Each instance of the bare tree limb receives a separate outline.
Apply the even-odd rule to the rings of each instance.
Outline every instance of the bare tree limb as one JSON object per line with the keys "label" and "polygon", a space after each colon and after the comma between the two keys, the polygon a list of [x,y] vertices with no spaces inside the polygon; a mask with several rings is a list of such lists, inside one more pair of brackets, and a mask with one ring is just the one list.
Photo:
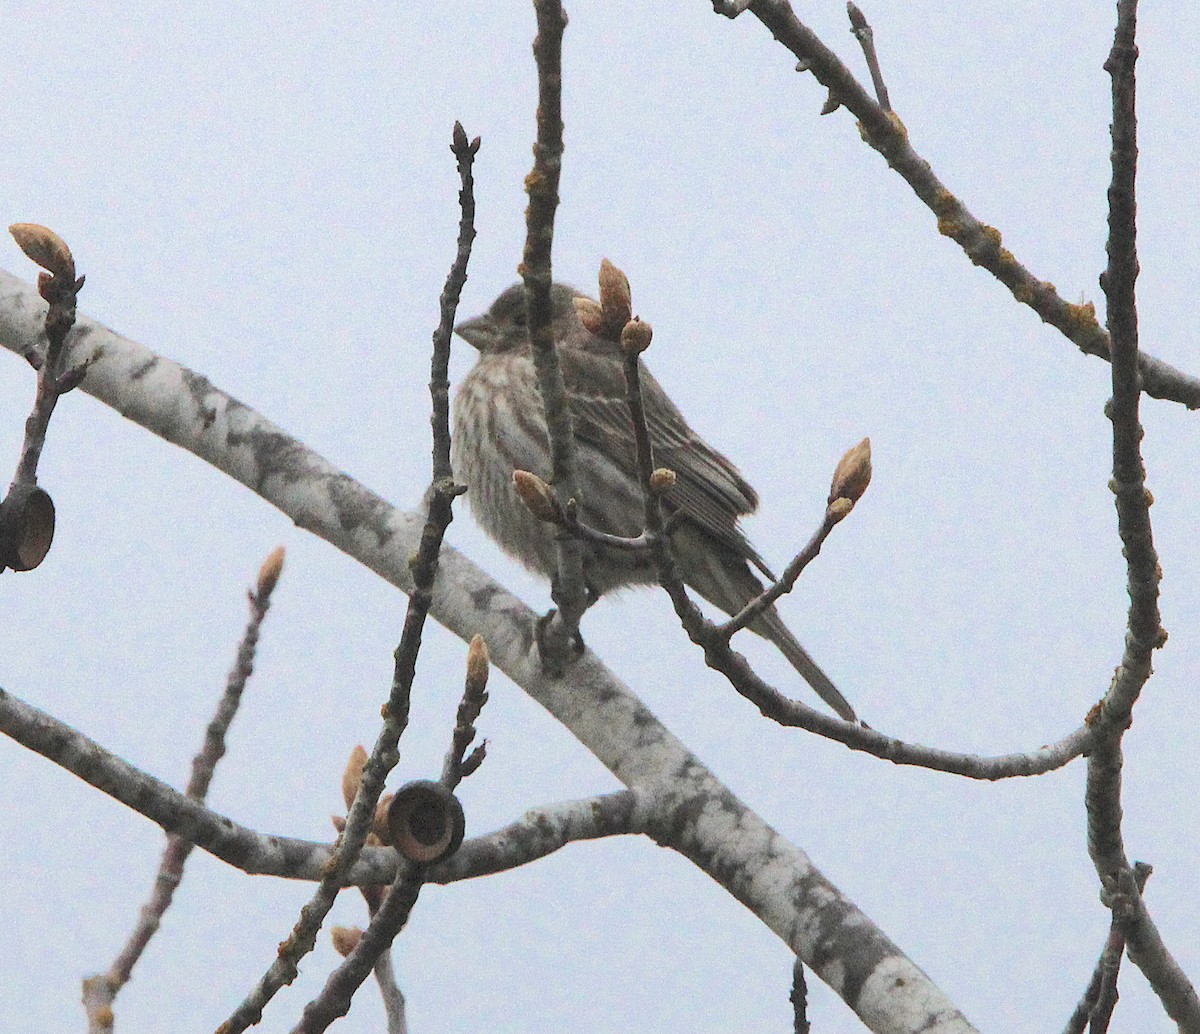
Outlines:
{"label": "bare tree limb", "polygon": [[[398,760],[397,744],[408,723],[410,698],[424,626],[430,610],[442,543],[452,517],[452,501],[462,490],[451,477],[447,373],[454,314],[465,278],[474,233],[471,167],[479,143],[470,144],[460,124],[455,123],[452,147],[460,172],[462,216],[456,255],[442,294],[439,325],[434,335],[430,388],[434,414],[432,418],[433,444],[432,480],[426,497],[428,509],[412,570],[413,585],[400,639],[395,651],[392,686],[384,710],[384,723],[361,776],[356,795],[334,849],[334,856],[310,902],[305,905],[294,928],[264,976],[221,1028],[221,1034],[238,1034],[261,1019],[263,1008],[280,988],[296,979],[299,961],[313,948],[320,926],[347,880],[371,830],[386,777]],[[356,950],[331,977],[326,989],[305,1011],[303,1024],[325,1030],[313,1016],[327,1017],[326,1025],[349,1008],[349,996],[361,984],[338,980],[338,974],[352,970],[380,943],[370,927]],[[418,872],[413,881],[400,879],[405,893],[414,904],[421,885]],[[376,950],[365,967],[364,979],[380,953]]]}
{"label": "bare tree limb", "polygon": [[1113,480],[1119,532],[1127,567],[1127,589],[1130,598],[1124,652],[1109,689],[1091,719],[1098,737],[1088,757],[1086,798],[1088,825],[1088,849],[1115,917],[1119,905],[1130,959],[1141,969],[1170,1016],[1183,1031],[1200,1032],[1200,997],[1167,949],[1147,911],[1125,851],[1122,832],[1121,776],[1123,735],[1132,722],[1132,709],[1150,676],[1153,651],[1166,643],[1158,605],[1161,572],[1153,539],[1145,468],[1140,448],[1143,431],[1139,414],[1138,324],[1135,286],[1138,271],[1135,192],[1137,161],[1135,86],[1137,0],[1120,0],[1113,46],[1105,66],[1113,79],[1112,179],[1109,191],[1108,264],[1101,281],[1108,302],[1107,321],[1110,335],[1113,394],[1107,410],[1113,425]]}
{"label": "bare tree limb", "polygon": [[[268,557],[260,569],[255,590],[249,593],[250,615],[221,699],[207,728],[202,748],[194,758],[186,795],[189,800],[201,803],[205,800],[218,763],[226,751],[226,736],[238,709],[244,688],[252,672],[260,629],[270,605],[270,599],[282,569],[284,551],[279,546]],[[170,831],[151,895],[141,910],[139,920],[130,938],[108,971],[85,979],[83,998],[90,1029],[104,1030],[112,1028],[112,1006],[118,993],[128,981],[134,967],[156,932],[182,878],[185,863],[195,844]]]}
{"label": "bare tree limb", "polygon": [[[260,833],[240,825],[106,751],[87,736],[0,689],[0,731],[159,825],[166,833],[179,836],[246,874],[316,881],[326,872],[333,854],[333,845]],[[553,853],[568,843],[612,835],[645,832],[635,792],[627,790],[605,796],[557,804],[527,812],[524,818],[491,834],[467,840],[452,858],[431,869],[430,880],[448,883],[510,870]],[[397,873],[396,852],[391,848],[367,847],[347,877],[347,885],[368,886],[392,883]]]}
{"label": "bare tree limb", "polygon": [[848,2],[847,8],[852,27],[852,33],[860,43],[874,87],[878,104],[883,111],[888,112],[892,111],[888,94],[875,47],[873,31],[862,12],[854,2]]}
{"label": "bare tree limb", "polygon": [[[938,218],[938,231],[956,241],[973,263],[987,270],[1009,289],[1016,301],[1031,308],[1043,321],[1055,327],[1085,353],[1108,360],[1110,352],[1109,334],[1098,324],[1092,304],[1068,304],[1051,284],[1041,280],[1028,271],[1002,243],[1000,231],[979,221],[939,179],[928,162],[912,148],[907,131],[895,113],[882,109],[841,61],[796,15],[787,0],[753,0],[747,7],[825,88],[835,100],[855,115],[864,140],[879,152]],[[1191,409],[1200,408],[1200,380],[1148,355],[1140,355],[1136,363],[1144,391],[1152,397],[1178,402]]]}

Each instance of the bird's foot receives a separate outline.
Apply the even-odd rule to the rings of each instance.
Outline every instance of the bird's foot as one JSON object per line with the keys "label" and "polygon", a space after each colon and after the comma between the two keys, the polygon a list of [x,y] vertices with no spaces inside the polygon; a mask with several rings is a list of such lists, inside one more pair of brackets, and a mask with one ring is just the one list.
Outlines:
{"label": "bird's foot", "polygon": [[577,629],[570,635],[556,608],[553,608],[537,620],[535,637],[543,667],[552,677],[561,677],[568,665],[577,660],[583,653],[586,647],[582,637]]}

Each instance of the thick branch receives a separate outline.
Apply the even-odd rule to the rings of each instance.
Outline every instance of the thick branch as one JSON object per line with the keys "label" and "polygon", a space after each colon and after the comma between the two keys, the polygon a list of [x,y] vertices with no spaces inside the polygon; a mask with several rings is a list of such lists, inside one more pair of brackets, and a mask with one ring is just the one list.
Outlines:
{"label": "thick branch", "polygon": [[[873,924],[813,870],[807,858],[731,795],[592,654],[586,652],[572,667],[569,681],[544,672],[531,636],[535,614],[449,546],[442,551],[430,614],[465,640],[479,632],[486,639],[493,663],[554,715],[625,784],[649,789],[686,784],[689,814],[697,815],[696,801],[719,801],[724,823],[697,828],[691,857],[718,880],[733,882],[735,869],[757,870],[768,856],[776,879],[738,884],[735,893],[820,976],[863,1009],[866,977],[848,986],[843,979],[842,955],[854,951],[849,935],[830,954],[814,919],[826,902],[837,901],[849,929],[874,931]],[[201,377],[81,317],[76,348],[96,358],[83,389],[152,430],[234,476],[306,528],[323,537],[407,592],[412,588],[408,559],[417,546],[421,516],[401,514],[273,425]],[[905,1013],[906,1004],[890,1014],[910,1017],[903,1025],[890,1027],[875,1019],[873,1030],[921,1030],[930,1009],[944,1020],[938,1031],[970,1029],[936,987],[898,952],[879,961],[870,985],[872,1016],[889,1016],[886,1002],[921,1001],[921,1011]],[[0,273],[0,343],[19,353],[40,334],[39,304],[31,289]],[[731,827],[742,835],[729,840]]]}

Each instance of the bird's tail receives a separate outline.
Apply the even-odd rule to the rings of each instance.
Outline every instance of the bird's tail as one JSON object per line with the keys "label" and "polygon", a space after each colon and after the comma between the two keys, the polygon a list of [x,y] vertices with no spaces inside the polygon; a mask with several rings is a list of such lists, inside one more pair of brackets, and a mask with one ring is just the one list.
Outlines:
{"label": "bird's tail", "polygon": [[774,643],[797,671],[820,697],[842,718],[848,722],[857,723],[858,719],[850,704],[786,626],[776,610],[772,607],[749,625],[750,630]]}
{"label": "bird's tail", "polygon": [[[680,568],[687,583],[707,600],[728,614],[733,614],[762,591],[762,584],[746,563],[746,559],[716,545],[711,538],[685,523],[675,534],[673,541]],[[797,671],[829,707],[847,722],[858,722],[855,712],[836,687],[792,634],[773,606],[749,624],[747,628],[776,645]]]}

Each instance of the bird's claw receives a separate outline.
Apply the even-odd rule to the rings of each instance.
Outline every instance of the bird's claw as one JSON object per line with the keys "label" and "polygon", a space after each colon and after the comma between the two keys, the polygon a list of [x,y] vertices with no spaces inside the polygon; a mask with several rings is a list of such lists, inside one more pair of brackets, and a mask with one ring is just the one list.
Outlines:
{"label": "bird's claw", "polygon": [[552,677],[561,677],[568,665],[581,657],[586,648],[582,635],[577,630],[569,637],[564,635],[565,629],[562,622],[558,618],[557,608],[551,608],[548,612],[537,620],[535,637],[543,667]]}

